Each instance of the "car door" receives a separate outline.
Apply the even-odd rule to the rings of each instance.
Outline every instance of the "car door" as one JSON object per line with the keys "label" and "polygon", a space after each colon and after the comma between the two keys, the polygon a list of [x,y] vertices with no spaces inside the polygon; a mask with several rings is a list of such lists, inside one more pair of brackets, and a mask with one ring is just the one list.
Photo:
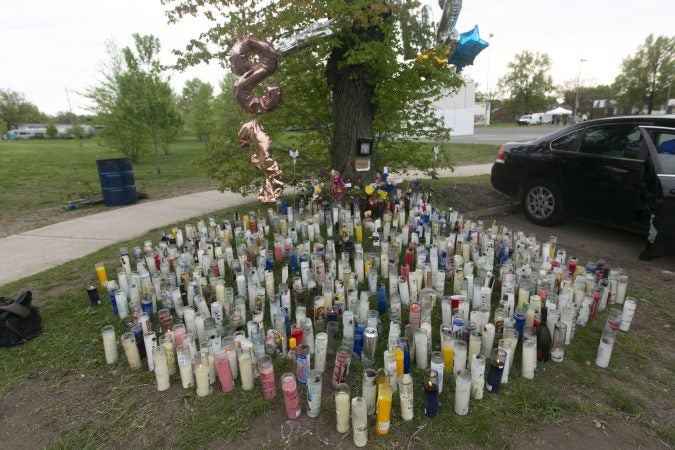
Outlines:
{"label": "car door", "polygon": [[632,122],[619,124],[603,124],[593,125],[583,129],[575,152],[569,152],[565,155],[563,171],[565,182],[574,194],[575,208],[580,214],[593,219],[607,220],[631,224],[637,220],[640,202],[640,191],[647,153],[646,148],[642,145],[643,137],[638,126]]}
{"label": "car door", "polygon": [[671,252],[675,250],[675,127],[640,127],[647,146],[652,167],[657,178],[662,197],[661,218],[661,223],[659,227],[659,233],[663,232],[667,234]]}

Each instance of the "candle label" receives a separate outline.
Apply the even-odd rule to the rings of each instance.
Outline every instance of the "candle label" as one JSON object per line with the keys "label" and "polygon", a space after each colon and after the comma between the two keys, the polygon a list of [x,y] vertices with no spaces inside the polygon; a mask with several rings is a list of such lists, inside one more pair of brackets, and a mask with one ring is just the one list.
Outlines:
{"label": "candle label", "polygon": [[564,357],[564,350],[560,349],[553,349],[551,352],[551,360],[555,362],[562,362]]}

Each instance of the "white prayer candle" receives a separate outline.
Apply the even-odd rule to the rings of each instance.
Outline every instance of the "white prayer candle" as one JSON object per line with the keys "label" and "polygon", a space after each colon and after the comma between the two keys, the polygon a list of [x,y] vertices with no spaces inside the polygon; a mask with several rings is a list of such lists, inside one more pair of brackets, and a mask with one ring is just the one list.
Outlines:
{"label": "white prayer candle", "polygon": [[129,332],[122,335],[122,344],[130,369],[140,369],[142,365],[139,353],[134,334]]}
{"label": "white prayer candle", "polygon": [[508,383],[509,372],[513,359],[513,348],[510,340],[502,339],[499,342],[499,348],[503,349],[506,352],[507,356],[504,366],[504,369],[502,375],[502,383],[504,384]]}
{"label": "white prayer candle", "polygon": [[250,351],[243,351],[238,357],[239,369],[241,377],[242,385],[242,389],[246,391],[252,390],[254,386],[254,378],[253,374],[252,361]]}
{"label": "white prayer candle", "polygon": [[105,356],[107,364],[113,364],[117,361],[118,357],[118,352],[115,331],[114,327],[111,324],[102,328],[101,330]]}
{"label": "white prayer candle", "polygon": [[196,389],[196,395],[200,397],[204,397],[210,394],[210,390],[209,377],[209,367],[207,358],[203,358],[197,363],[195,367]]}
{"label": "white prayer candle", "polygon": [[428,342],[427,344],[428,337],[426,331],[422,329],[418,329],[415,333],[414,337],[415,345],[415,355],[416,367],[419,369],[426,369],[428,364]]}
{"label": "white prayer candle", "polygon": [[626,297],[623,308],[622,316],[619,328],[622,331],[629,331],[636,308],[637,304],[637,300],[632,297]]}
{"label": "white prayer candle", "polygon": [[467,359],[469,367],[467,368],[471,369],[471,365],[475,355],[480,353],[482,344],[482,339],[480,335],[470,335],[468,350]]}
{"label": "white prayer candle", "polygon": [[482,340],[481,345],[481,354],[487,358],[491,356],[493,344],[494,344],[495,328],[494,324],[488,323],[483,326]]}
{"label": "white prayer candle", "polygon": [[152,356],[152,350],[155,346],[156,342],[156,336],[155,332],[150,331],[146,331],[144,334],[144,344],[147,357],[146,359],[149,371],[154,371],[154,364]]}
{"label": "white prayer candle", "polygon": [[613,349],[614,341],[614,337],[611,332],[607,333],[603,333],[599,345],[595,363],[599,367],[604,368],[608,367]]}
{"label": "white prayer candle", "polygon": [[465,369],[460,371],[456,379],[455,391],[454,412],[459,415],[464,415],[468,414],[471,388],[471,373]]}
{"label": "white prayer candle", "polygon": [[157,391],[164,391],[169,389],[170,385],[169,372],[165,350],[162,346],[154,347],[151,358],[153,359],[157,386]]}
{"label": "white prayer candle", "polygon": [[453,348],[453,374],[455,379],[462,370],[466,369],[467,347],[466,343],[461,340],[455,340]]}
{"label": "white prayer candle", "polygon": [[339,391],[335,394],[336,410],[336,428],[339,433],[347,433],[349,430],[350,406],[350,395],[346,387],[347,391]]}
{"label": "white prayer candle", "polygon": [[523,343],[523,347],[521,369],[522,377],[526,379],[533,379],[535,374],[536,348],[535,342],[526,340]]}

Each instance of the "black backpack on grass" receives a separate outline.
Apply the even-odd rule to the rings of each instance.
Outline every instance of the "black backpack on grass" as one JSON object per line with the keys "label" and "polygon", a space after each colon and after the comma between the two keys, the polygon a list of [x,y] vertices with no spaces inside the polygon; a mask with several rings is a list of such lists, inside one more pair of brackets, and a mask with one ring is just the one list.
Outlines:
{"label": "black backpack on grass", "polygon": [[25,342],[36,337],[42,332],[40,309],[31,305],[32,295],[29,290],[20,294],[18,298],[12,299],[4,297],[0,297],[0,347],[11,347]]}

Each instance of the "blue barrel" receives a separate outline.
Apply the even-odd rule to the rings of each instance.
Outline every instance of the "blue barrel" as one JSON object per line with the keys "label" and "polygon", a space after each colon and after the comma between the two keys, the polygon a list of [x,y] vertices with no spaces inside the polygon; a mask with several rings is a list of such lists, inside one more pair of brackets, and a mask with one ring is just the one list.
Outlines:
{"label": "blue barrel", "polygon": [[98,159],[96,162],[105,206],[115,206],[126,205],[135,203],[137,198],[135,182],[131,161],[129,158],[115,158],[111,159]]}

